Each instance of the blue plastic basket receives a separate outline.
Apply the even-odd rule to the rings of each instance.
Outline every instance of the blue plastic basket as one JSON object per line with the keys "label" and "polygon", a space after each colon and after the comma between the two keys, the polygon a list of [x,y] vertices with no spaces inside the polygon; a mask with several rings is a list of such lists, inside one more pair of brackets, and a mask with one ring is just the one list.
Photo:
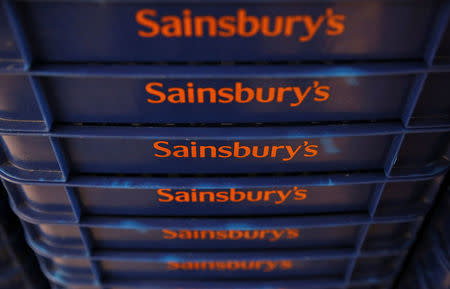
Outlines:
{"label": "blue plastic basket", "polygon": [[316,122],[367,121],[386,121],[401,120],[407,127],[450,126],[450,102],[446,89],[450,72],[449,66],[426,68],[421,63],[397,64],[390,63],[376,64],[275,66],[172,66],[64,65],[39,66],[31,71],[3,69],[0,61],[0,129],[4,131],[46,131],[61,123],[106,124],[114,125],[197,124],[214,124],[231,123],[235,124],[276,123],[294,124]]}
{"label": "blue plastic basket", "polygon": [[81,1],[22,1],[2,1],[0,39],[3,44],[0,48],[0,58],[9,58],[15,61],[21,61],[27,66],[36,62],[156,62],[160,61],[183,62],[199,61],[208,62],[235,61],[271,61],[383,59],[432,59],[447,25],[449,2],[436,0],[382,1],[345,1],[333,0],[317,2],[309,0],[299,1],[248,0],[231,2],[222,0],[210,1],[111,1],[103,2]]}
{"label": "blue plastic basket", "polygon": [[338,172],[367,171],[384,172],[388,175],[403,174],[428,175],[433,174],[448,167],[448,147],[449,128],[423,129],[408,130],[397,124],[370,124],[311,126],[213,127],[131,127],[64,126],[57,128],[52,133],[29,133],[25,134],[11,133],[1,135],[4,151],[0,172],[3,177],[10,177],[18,180],[65,181],[70,177],[78,175],[119,174],[131,175],[142,174],[232,174],[273,173]]}
{"label": "blue plastic basket", "polygon": [[[450,105],[445,89],[450,69],[448,16],[450,12],[450,0],[366,1],[332,0],[316,3],[311,0],[291,1],[245,0],[238,3],[220,0],[210,1],[163,1],[149,0],[92,2],[88,1],[52,1],[2,0],[0,11],[0,131],[47,131],[60,123],[74,123],[140,125],[171,123],[215,124],[220,123],[286,123],[401,120],[406,127],[450,126]],[[192,16],[229,17],[238,13],[254,13],[253,17],[295,17],[315,19],[321,23],[333,23],[323,18],[323,13],[343,13],[348,24],[341,35],[330,36],[324,27],[317,30],[318,36],[301,43],[296,37],[268,37],[261,35],[254,37],[172,37],[141,37],[138,32],[144,27],[137,23],[136,16],[143,11],[160,11],[158,17],[171,14],[181,16],[184,8],[192,11]],[[305,60],[338,60],[334,63],[293,65]],[[302,34],[306,31],[300,22],[293,32]],[[174,88],[183,91],[184,97],[172,93]],[[248,94],[249,88],[254,92],[251,100]],[[109,23],[104,25],[93,25],[89,23]],[[348,63],[350,59],[364,62]],[[170,61],[170,67],[160,61]],[[189,84],[194,87],[190,96]]]}
{"label": "blue plastic basket", "polygon": [[[266,278],[294,278],[298,281],[286,281],[289,288],[360,288],[389,288],[420,226],[424,214],[432,202],[443,175],[418,178],[407,177],[387,178],[381,174],[357,174],[353,175],[288,176],[269,178],[260,177],[246,178],[212,178],[194,179],[199,184],[229,186],[230,181],[240,187],[259,185],[272,187],[282,185],[305,183],[313,192],[319,186],[339,193],[339,186],[357,186],[356,191],[363,191],[361,186],[370,185],[373,190],[364,206],[364,213],[355,211],[337,215],[292,217],[177,218],[144,218],[140,216],[124,218],[120,208],[109,207],[108,217],[98,210],[98,216],[87,213],[88,203],[81,204],[77,192],[84,189],[93,191],[84,194],[100,201],[110,199],[122,205],[133,198],[130,193],[118,191],[125,190],[139,190],[142,195],[149,194],[145,187],[156,188],[169,184],[183,188],[192,185],[190,178],[150,178],[76,177],[66,184],[50,183],[17,183],[5,182],[9,190],[13,207],[19,215],[28,221],[23,221],[29,243],[38,254],[45,256],[40,259],[44,271],[51,280],[65,286],[101,284],[110,288],[125,286],[133,288],[150,284],[157,287],[173,277],[163,270],[168,262],[192,258],[202,260],[209,257],[215,260],[250,254],[251,258],[271,256],[275,260],[293,257],[295,266],[307,266],[297,272],[283,272],[267,276],[265,271],[260,275]],[[281,230],[291,228],[291,237],[298,232],[299,238],[280,238],[279,243],[265,240],[247,242],[243,240],[165,240],[161,234],[162,230],[196,230],[225,231],[244,236],[248,231]],[[220,269],[216,278],[256,278],[257,271],[247,275],[247,271],[227,277]],[[24,201],[19,192],[28,191],[29,198],[41,201],[41,210],[30,209],[34,204],[28,200]],[[185,272],[174,277],[190,279],[204,278],[205,273],[194,275]],[[322,273],[331,273],[319,282],[313,272],[304,268],[317,269]],[[62,198],[70,198],[66,206],[54,202]],[[108,198],[113,189],[121,199]],[[69,216],[64,218],[68,205],[74,206]],[[333,276],[338,268],[340,277]],[[394,211],[405,215],[391,215]],[[259,251],[270,247],[263,253]],[[59,224],[63,222],[76,224]],[[222,253],[211,253],[218,250]],[[18,203],[21,198],[24,202]]]}
{"label": "blue plastic basket", "polygon": [[443,173],[425,177],[415,177],[407,176],[388,178],[380,174],[356,174],[350,174],[293,176],[199,177],[192,178],[184,177],[75,177],[66,183],[16,182],[4,180],[14,210],[23,219],[33,223],[76,223],[88,216],[107,216],[111,217],[132,216],[136,217],[231,216],[290,216],[312,214],[337,214],[349,212],[381,217],[391,214],[403,214],[424,215],[431,204],[443,178]]}
{"label": "blue plastic basket", "polygon": [[[449,31],[450,0],[282,0],[203,1],[199,0],[121,0],[101,1],[75,0],[0,0],[0,176],[8,190],[13,209],[21,217],[29,244],[37,253],[43,271],[58,289],[202,288],[391,289],[449,166],[450,102],[446,89],[450,74]],[[420,285],[441,284],[447,273],[443,250],[436,248],[432,254],[422,253],[416,262],[433,265],[433,274],[421,275],[408,283]],[[261,195],[258,202],[247,195],[250,191]],[[449,239],[440,235],[431,244]],[[291,198],[280,201],[289,191]],[[275,30],[281,20],[282,31]]]}
{"label": "blue plastic basket", "polygon": [[[140,252],[109,255],[106,253],[101,255],[81,258],[70,258],[60,257],[52,258],[40,256],[41,266],[51,281],[66,285],[94,285],[99,282],[106,286],[112,287],[116,284],[127,282],[131,288],[136,283],[164,281],[164,279],[177,280],[199,280],[208,281],[229,280],[241,281],[251,278],[256,278],[261,281],[275,281],[282,278],[303,280],[304,283],[317,281],[342,283],[346,278],[348,268],[352,268],[351,280],[358,283],[383,284],[392,278],[398,264],[399,256],[391,255],[381,252],[362,255],[355,260],[351,252],[337,252],[307,253],[284,251],[254,251],[245,253],[232,251],[219,253],[148,253]],[[221,267],[222,263],[227,268],[232,268],[231,272],[217,267]],[[199,270],[194,268],[204,267],[206,263],[209,270]]]}
{"label": "blue plastic basket", "polygon": [[[408,216],[395,216],[371,219],[357,214],[349,214],[344,216],[312,217],[230,218],[223,219],[205,218],[201,219],[187,218],[108,218],[96,217],[88,218],[79,225],[33,224],[23,222],[30,245],[38,251],[43,251],[54,256],[76,256],[96,255],[109,250],[119,250],[125,252],[136,250],[145,251],[186,250],[204,250],[213,251],[236,250],[277,249],[308,250],[312,251],[328,249],[356,249],[359,245],[361,234],[366,234],[361,248],[363,252],[374,250],[396,251],[408,248],[412,244],[414,233],[420,224],[420,218]],[[90,247],[84,246],[87,241]]]}
{"label": "blue plastic basket", "polygon": [[[286,282],[293,288],[331,288],[356,288],[360,285],[369,288],[388,288],[399,270],[403,259],[413,241],[422,221],[421,215],[425,214],[442,179],[441,175],[420,179],[400,177],[393,181],[380,175],[328,177],[324,176],[313,177],[308,181],[318,185],[321,180],[331,182],[337,181],[337,185],[352,181],[358,184],[372,184],[376,189],[370,199],[369,212],[362,214],[356,212],[338,215],[293,217],[182,218],[165,218],[121,217],[119,212],[117,217],[92,216],[75,212],[76,220],[59,218],[47,219],[36,211],[34,215],[28,215],[27,220],[35,223],[23,222],[29,244],[39,255],[43,270],[51,280],[65,286],[101,284],[113,288],[122,284],[134,289],[136,284],[149,284],[157,279],[163,284],[169,279],[207,279],[207,283],[217,278],[232,279],[262,278],[266,279],[291,278],[299,280]],[[235,272],[229,274],[223,270],[217,270],[211,275],[204,272],[171,272],[169,266],[175,266],[173,262],[184,264],[190,260],[218,262],[242,257],[243,262],[252,262],[257,259],[282,260],[289,258],[286,272]],[[291,229],[290,236],[274,242],[267,240],[250,241],[242,240],[166,240],[161,234],[162,230],[225,231],[244,236],[248,231],[280,231]],[[387,196],[383,192],[409,193],[415,192],[413,199],[428,202],[408,209],[405,201],[405,215],[377,216],[377,207],[385,201],[398,203],[399,196]],[[78,184],[90,185],[94,188],[104,186],[109,178],[79,177],[66,184],[66,192],[75,192],[71,187]],[[60,188],[62,184],[48,183],[41,188],[42,183],[32,183],[31,187],[44,192],[52,188]],[[123,178],[109,184],[115,187],[124,186],[129,189],[133,178]],[[299,181],[303,178],[281,177],[278,181]],[[15,203],[17,198],[12,198],[15,210],[23,217],[20,206]],[[168,179],[168,183],[184,183],[183,179]],[[108,197],[108,188],[101,194],[105,201]],[[79,198],[69,193],[72,202]],[[243,178],[245,183],[257,180]],[[59,223],[77,221],[74,225]],[[132,199],[128,193],[122,193],[128,199]],[[323,277],[318,283],[318,273]],[[135,186],[142,188],[145,182]],[[71,205],[80,209],[76,202]],[[291,237],[298,233],[298,238]],[[12,183],[8,183],[10,191]]]}

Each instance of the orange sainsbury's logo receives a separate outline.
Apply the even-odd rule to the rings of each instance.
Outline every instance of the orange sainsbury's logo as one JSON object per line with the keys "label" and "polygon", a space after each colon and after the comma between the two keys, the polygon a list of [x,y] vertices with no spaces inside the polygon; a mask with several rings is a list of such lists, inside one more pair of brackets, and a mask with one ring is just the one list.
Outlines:
{"label": "orange sainsbury's logo", "polygon": [[286,189],[251,190],[235,189],[235,188],[215,190],[202,190],[198,189],[182,190],[175,190],[168,188],[162,188],[157,190],[158,202],[165,203],[216,203],[236,203],[245,202],[262,203],[262,202],[280,205],[290,201],[302,201],[307,199],[308,190],[296,186],[290,189]]}
{"label": "orange sainsbury's logo", "polygon": [[182,229],[178,230],[162,229],[163,238],[167,240],[219,240],[217,241],[226,240],[246,240],[250,241],[255,240],[266,240],[270,242],[276,242],[282,239],[296,239],[300,236],[299,229],[291,228],[286,228],[284,229],[266,229],[244,230],[196,230]]}
{"label": "orange sainsbury's logo", "polygon": [[213,87],[196,87],[193,82],[187,82],[185,86],[167,87],[161,82],[150,82],[144,87],[149,96],[147,102],[153,104],[169,103],[174,104],[180,104],[193,103],[201,104],[205,103],[218,104],[236,103],[240,104],[251,103],[265,103],[269,104],[276,103],[283,103],[287,104],[291,107],[298,107],[307,99],[317,102],[323,102],[329,99],[330,95],[330,86],[326,85],[322,85],[319,81],[315,80],[310,84],[303,87],[297,86],[267,87],[268,88],[258,87],[251,87],[240,82],[235,82],[233,86],[215,88]]}
{"label": "orange sainsbury's logo", "polygon": [[302,156],[308,158],[315,157],[319,151],[319,146],[305,141],[299,145],[243,145],[238,141],[234,141],[232,144],[219,146],[215,145],[198,145],[196,141],[191,141],[189,145],[174,145],[167,141],[157,141],[153,143],[153,147],[156,151],[153,156],[160,158],[166,158],[172,156],[176,158],[220,158],[224,159],[233,158],[270,158],[274,159],[278,158],[285,162],[291,160],[297,156]]}
{"label": "orange sainsbury's logo", "polygon": [[317,34],[322,26],[326,36],[336,36],[344,33],[346,16],[342,14],[338,14],[331,8],[326,8],[323,14],[316,17],[307,14],[301,15],[297,15],[270,16],[266,15],[260,16],[250,15],[246,9],[237,9],[236,13],[232,15],[215,16],[211,15],[194,15],[193,11],[189,9],[183,9],[179,15],[160,15],[156,9],[142,9],[137,11],[135,17],[136,22],[140,27],[136,33],[143,38],[150,38],[160,36],[168,38],[196,38],[209,37],[213,38],[218,37],[224,38],[237,37],[248,38],[257,36],[270,37],[296,37],[299,42],[308,42]]}
{"label": "orange sainsbury's logo", "polygon": [[167,269],[170,271],[174,271],[178,270],[185,271],[251,271],[256,271],[271,272],[277,270],[283,271],[292,269],[293,265],[291,260],[230,260],[216,261],[213,260],[209,261],[198,261],[176,262],[167,262]]}

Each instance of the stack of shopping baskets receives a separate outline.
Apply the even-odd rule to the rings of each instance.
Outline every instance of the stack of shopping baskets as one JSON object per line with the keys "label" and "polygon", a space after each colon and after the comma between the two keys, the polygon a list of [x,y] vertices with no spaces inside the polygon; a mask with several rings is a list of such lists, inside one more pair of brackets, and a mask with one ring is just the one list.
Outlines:
{"label": "stack of shopping baskets", "polygon": [[43,271],[56,288],[291,288],[354,289],[391,288],[398,275],[449,168],[450,102],[448,95],[450,68],[450,0],[361,1],[341,0],[244,0],[236,1],[142,0],[78,1],[19,0],[0,2],[0,90],[2,159],[0,173],[15,212],[21,218],[28,242],[38,256]]}

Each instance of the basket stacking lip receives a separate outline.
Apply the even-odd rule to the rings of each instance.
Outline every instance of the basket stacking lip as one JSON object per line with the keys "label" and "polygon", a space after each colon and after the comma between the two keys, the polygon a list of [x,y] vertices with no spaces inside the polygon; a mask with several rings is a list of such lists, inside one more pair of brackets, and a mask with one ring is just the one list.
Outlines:
{"label": "basket stacking lip", "polygon": [[[242,280],[238,281],[228,280],[200,281],[185,280],[181,281],[175,280],[154,280],[147,282],[142,281],[134,282],[114,282],[107,281],[102,284],[107,284],[108,288],[119,289],[127,289],[131,288],[142,289],[158,289],[162,288],[173,289],[238,289],[247,288],[251,289],[270,288],[303,289],[332,289],[345,288],[349,286],[350,289],[379,289],[384,288],[389,285],[392,280],[388,278],[384,280],[359,280],[348,283],[339,281],[329,280],[325,281],[317,280],[312,281],[291,279],[289,280]],[[51,277],[50,273],[47,273],[52,280],[52,289],[100,289],[100,286],[83,283],[84,284],[69,285],[62,281]]]}
{"label": "basket stacking lip", "polygon": [[[311,282],[288,280],[290,281],[210,281],[206,282],[202,281],[163,281],[141,282],[134,284],[122,282],[123,283],[115,283],[109,288],[118,289],[129,289],[131,285],[135,289],[158,289],[162,288],[171,289],[237,289],[246,288],[250,289],[269,288],[302,289],[330,289],[345,288],[345,283],[332,281],[321,282],[319,281]],[[350,287],[352,289],[374,289],[385,288],[382,286],[389,286],[386,284],[379,284],[367,281],[368,282],[351,282]],[[52,285],[52,289],[100,289],[100,286],[90,285],[85,285],[63,286],[54,281]]]}

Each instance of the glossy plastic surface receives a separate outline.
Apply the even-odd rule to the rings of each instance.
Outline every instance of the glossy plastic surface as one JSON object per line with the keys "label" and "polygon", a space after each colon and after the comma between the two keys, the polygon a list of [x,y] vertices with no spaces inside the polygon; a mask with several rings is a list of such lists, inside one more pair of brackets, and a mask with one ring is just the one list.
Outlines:
{"label": "glossy plastic surface", "polygon": [[394,213],[414,214],[419,215],[424,214],[432,201],[443,178],[442,174],[425,177],[405,177],[387,178],[380,174],[356,174],[347,174],[299,176],[197,177],[182,178],[178,177],[73,177],[68,183],[12,182],[4,179],[4,184],[8,192],[14,209],[21,218],[34,223],[76,223],[81,218],[92,216],[134,216],[138,217],[207,216],[257,216],[270,215],[277,216],[334,213],[361,213],[383,216]]}
{"label": "glossy plastic surface", "polygon": [[441,128],[430,130],[409,130],[396,123],[380,124],[369,124],[315,126],[221,127],[126,127],[60,126],[50,133],[6,134],[1,135],[4,151],[0,172],[5,177],[10,177],[18,180],[65,181],[72,176],[90,174],[123,174],[127,175],[146,174],[231,174],[329,172],[376,171],[388,174],[431,174],[448,167],[448,147],[449,128]]}
{"label": "glossy plastic surface", "polygon": [[447,80],[450,74],[450,67],[439,69],[428,69],[418,63],[399,64],[387,63],[346,65],[312,65],[222,66],[100,65],[47,65],[35,67],[31,72],[2,70],[0,65],[0,130],[46,131],[62,123],[142,125],[157,124],[210,124],[231,123],[236,124],[275,123],[288,123],[293,124],[317,122],[369,121],[401,120],[406,126],[450,126],[450,103],[447,96]]}
{"label": "glossy plastic surface", "polygon": [[[225,280],[244,280],[248,278],[256,278],[261,281],[276,281],[280,278],[292,278],[307,281],[322,279],[318,282],[330,281],[339,282],[345,278],[347,267],[352,264],[351,254],[345,252],[313,253],[306,253],[291,251],[254,251],[246,253],[233,251],[220,253],[177,253],[169,254],[164,252],[158,253],[123,253],[115,257],[110,256],[106,253],[100,256],[92,256],[88,258],[53,258],[41,257],[40,260],[44,270],[49,278],[56,282],[67,285],[93,285],[96,277],[92,272],[92,268],[101,274],[106,282],[123,282],[132,279],[131,283],[154,281],[162,281],[169,278],[173,280],[206,280],[213,281],[218,279]],[[356,268],[352,280],[356,282],[366,281],[369,274],[373,283],[380,282],[389,278],[396,265],[397,255],[388,255],[381,253],[376,256],[361,256],[356,263]]]}
{"label": "glossy plastic surface", "polygon": [[[77,225],[36,222],[32,224],[24,221],[28,242],[37,253],[44,256],[40,258],[43,270],[51,280],[65,286],[92,285],[100,283],[107,287],[124,286],[135,288],[136,284],[142,286],[158,281],[152,285],[163,284],[169,279],[176,284],[176,280],[202,280],[208,282],[219,279],[233,280],[242,286],[244,279],[255,278],[270,284],[280,278],[287,278],[287,288],[388,288],[399,269],[403,257],[412,243],[423,219],[418,212],[410,212],[402,216],[396,215],[377,217],[377,207],[383,196],[381,192],[374,195],[369,215],[352,213],[336,215],[303,217],[201,218],[131,218],[78,215]],[[201,231],[209,231],[205,236],[211,240],[187,239],[179,238],[181,230],[183,235],[202,236]],[[178,231],[178,239],[167,240],[164,235],[174,235],[168,231]],[[245,240],[246,236],[260,236],[264,230],[264,237],[257,240]],[[94,180],[85,177],[70,181],[82,183]],[[118,183],[129,184],[123,179],[117,179]],[[229,236],[221,241],[219,235]],[[432,193],[428,202],[433,202]],[[212,288],[220,287],[216,282]],[[275,235],[282,237],[275,241]],[[439,182],[432,181],[437,187]]]}
{"label": "glossy plastic surface", "polygon": [[[436,127],[449,126],[449,105],[445,80],[450,70],[448,58],[450,0],[369,1],[365,0],[291,1],[256,0],[238,1],[162,1],[146,0],[94,2],[76,1],[3,0],[0,4],[0,101],[0,131],[48,131],[60,123],[145,124],[178,123],[288,123],[348,121],[401,120],[406,127]],[[166,99],[160,103],[162,90]],[[254,96],[250,97],[248,88],[252,89]]]}
{"label": "glossy plastic surface", "polygon": [[[36,62],[106,62],[202,61],[207,62],[234,61],[272,61],[385,59],[424,59],[431,45],[437,46],[439,42],[430,31],[445,25],[440,16],[446,12],[445,1],[432,0],[384,1],[348,1],[332,0],[319,2],[311,1],[232,1],[109,1],[105,3],[73,1],[7,1],[3,8],[8,19],[7,32],[0,35],[8,39],[14,30],[18,45],[25,57]],[[8,46],[3,53],[7,56],[16,51],[14,46]]]}
{"label": "glossy plastic surface", "polygon": [[[376,218],[372,221],[366,217],[356,215],[320,217],[289,217],[254,218],[250,219],[238,218],[215,219],[211,218],[198,219],[188,218],[155,219],[145,218],[89,218],[80,225],[32,224],[24,222],[30,244],[39,251],[44,251],[55,256],[84,256],[88,254],[94,254],[110,250],[119,250],[123,252],[138,250],[144,251],[149,250],[215,250],[220,251],[227,250],[258,249],[262,250],[277,249],[317,250],[324,249],[353,249],[357,247],[360,233],[368,226],[368,230],[362,250],[398,250],[406,248],[411,244],[411,234],[417,227],[419,222],[415,218],[407,217]],[[89,241],[92,247],[91,253],[84,247],[84,237],[89,235]]]}

